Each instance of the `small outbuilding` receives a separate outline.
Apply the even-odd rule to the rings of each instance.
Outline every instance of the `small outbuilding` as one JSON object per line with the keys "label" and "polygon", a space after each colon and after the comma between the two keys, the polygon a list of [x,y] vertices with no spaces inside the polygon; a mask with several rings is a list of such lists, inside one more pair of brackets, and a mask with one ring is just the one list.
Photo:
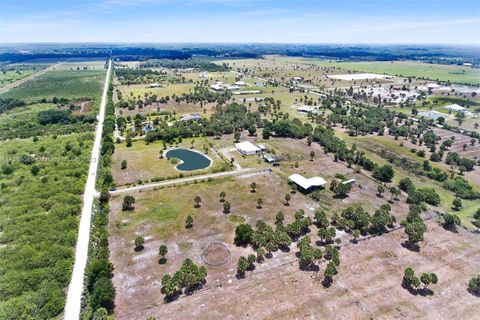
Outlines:
{"label": "small outbuilding", "polygon": [[308,114],[310,113],[314,113],[316,109],[312,106],[305,105],[297,108],[297,112]]}
{"label": "small outbuilding", "polygon": [[258,154],[262,152],[262,149],[252,143],[248,141],[244,141],[244,142],[237,143],[235,144],[235,148],[243,155],[251,155]]}
{"label": "small outbuilding", "polygon": [[198,114],[187,114],[189,115],[185,115],[179,119],[181,120],[179,121],[197,121],[201,119],[201,116]]}
{"label": "small outbuilding", "polygon": [[220,84],[214,84],[210,86],[211,88],[212,89],[216,91],[220,91],[223,90],[223,86]]}
{"label": "small outbuilding", "polygon": [[466,109],[465,108],[457,104],[453,104],[445,106],[445,109],[458,112],[462,112]]}
{"label": "small outbuilding", "polygon": [[306,178],[299,174],[293,174],[287,178],[298,186],[305,192],[311,191],[317,188],[323,187],[326,185],[326,181],[323,178],[318,176],[310,178]]}

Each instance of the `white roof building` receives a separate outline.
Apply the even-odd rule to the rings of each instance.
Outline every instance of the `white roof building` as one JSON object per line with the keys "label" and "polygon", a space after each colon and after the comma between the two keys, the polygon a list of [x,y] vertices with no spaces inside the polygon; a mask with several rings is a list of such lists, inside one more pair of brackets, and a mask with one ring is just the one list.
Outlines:
{"label": "white roof building", "polygon": [[315,112],[315,108],[312,106],[311,106],[306,105],[302,106],[298,108],[297,109],[298,112],[305,113],[311,113]]}
{"label": "white roof building", "polygon": [[162,86],[158,83],[152,83],[148,86],[151,88],[157,88]]}
{"label": "white roof building", "polygon": [[308,178],[308,179],[299,174],[292,174],[288,179],[302,188],[302,189],[307,190],[313,187],[323,187],[326,183],[326,181],[321,177],[316,177]]}
{"label": "white roof building", "polygon": [[465,109],[465,108],[457,104],[453,104],[445,106],[445,109],[453,111],[464,111]]}
{"label": "white roof building", "polygon": [[223,88],[221,84],[214,84],[210,86],[213,90],[218,91],[219,91],[223,90]]}
{"label": "white roof building", "polygon": [[228,90],[238,90],[241,88],[237,85],[229,85],[225,88]]}
{"label": "white roof building", "polygon": [[244,142],[237,143],[235,144],[235,148],[243,155],[251,155],[261,153],[262,149],[252,143],[248,141],[242,141]]}
{"label": "white roof building", "polygon": [[246,83],[242,81],[238,81],[234,83],[236,84],[234,85],[241,86],[246,86]]}

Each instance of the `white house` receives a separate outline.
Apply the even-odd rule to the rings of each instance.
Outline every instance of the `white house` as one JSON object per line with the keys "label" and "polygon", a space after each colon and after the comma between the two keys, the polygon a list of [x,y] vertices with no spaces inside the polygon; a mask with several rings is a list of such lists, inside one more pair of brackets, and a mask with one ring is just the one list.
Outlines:
{"label": "white house", "polygon": [[299,174],[292,174],[288,179],[292,182],[299,186],[303,190],[307,191],[314,188],[322,187],[326,185],[326,181],[321,177],[316,176],[311,178],[306,178]]}
{"label": "white house", "polygon": [[151,88],[157,88],[162,86],[158,83],[152,83],[148,86]]}
{"label": "white house", "polygon": [[466,109],[465,108],[457,104],[453,104],[445,106],[445,109],[458,112],[462,112]]}
{"label": "white house", "polygon": [[262,149],[252,143],[248,141],[242,141],[244,142],[237,143],[235,144],[235,148],[243,155],[251,155],[258,154],[262,152]]}
{"label": "white house", "polygon": [[213,90],[218,91],[219,91],[223,90],[223,86],[220,84],[214,84],[210,86]]}
{"label": "white house", "polygon": [[297,108],[297,112],[304,113],[311,113],[315,112],[315,108],[312,106],[305,105]]}

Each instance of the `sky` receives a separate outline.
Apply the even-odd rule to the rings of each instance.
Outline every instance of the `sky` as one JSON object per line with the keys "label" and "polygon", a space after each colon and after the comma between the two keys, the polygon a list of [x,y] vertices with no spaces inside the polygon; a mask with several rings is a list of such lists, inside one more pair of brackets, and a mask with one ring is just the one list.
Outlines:
{"label": "sky", "polygon": [[0,43],[41,42],[176,43],[335,43],[359,43],[458,44],[480,45],[480,0],[0,0]]}

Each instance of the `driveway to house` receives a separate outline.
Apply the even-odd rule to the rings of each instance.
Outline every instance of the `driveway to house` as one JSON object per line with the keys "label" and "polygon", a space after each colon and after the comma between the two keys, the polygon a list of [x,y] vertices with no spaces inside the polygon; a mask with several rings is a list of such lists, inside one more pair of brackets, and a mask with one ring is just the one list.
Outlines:
{"label": "driveway to house", "polygon": [[108,88],[111,70],[111,60],[110,60],[105,82],[100,108],[98,116],[98,121],[92,150],[89,170],[83,198],[83,206],[80,221],[75,254],[75,261],[70,284],[68,290],[66,303],[64,313],[64,319],[68,320],[79,319],[83,286],[84,273],[88,256],[88,252],[90,232],[90,227],[93,203],[94,198],[96,194],[95,185],[100,154],[100,150],[105,112]]}
{"label": "driveway to house", "polygon": [[268,171],[269,169],[244,168],[244,169],[232,171],[215,173],[195,176],[190,177],[186,178],[174,179],[167,181],[162,182],[145,184],[132,187],[123,188],[115,190],[110,191],[110,195],[114,195],[131,192],[152,188],[170,185],[181,184],[197,180],[197,181],[206,179],[211,178],[216,178],[228,176],[241,176],[245,174],[251,174],[257,172],[264,171]]}

